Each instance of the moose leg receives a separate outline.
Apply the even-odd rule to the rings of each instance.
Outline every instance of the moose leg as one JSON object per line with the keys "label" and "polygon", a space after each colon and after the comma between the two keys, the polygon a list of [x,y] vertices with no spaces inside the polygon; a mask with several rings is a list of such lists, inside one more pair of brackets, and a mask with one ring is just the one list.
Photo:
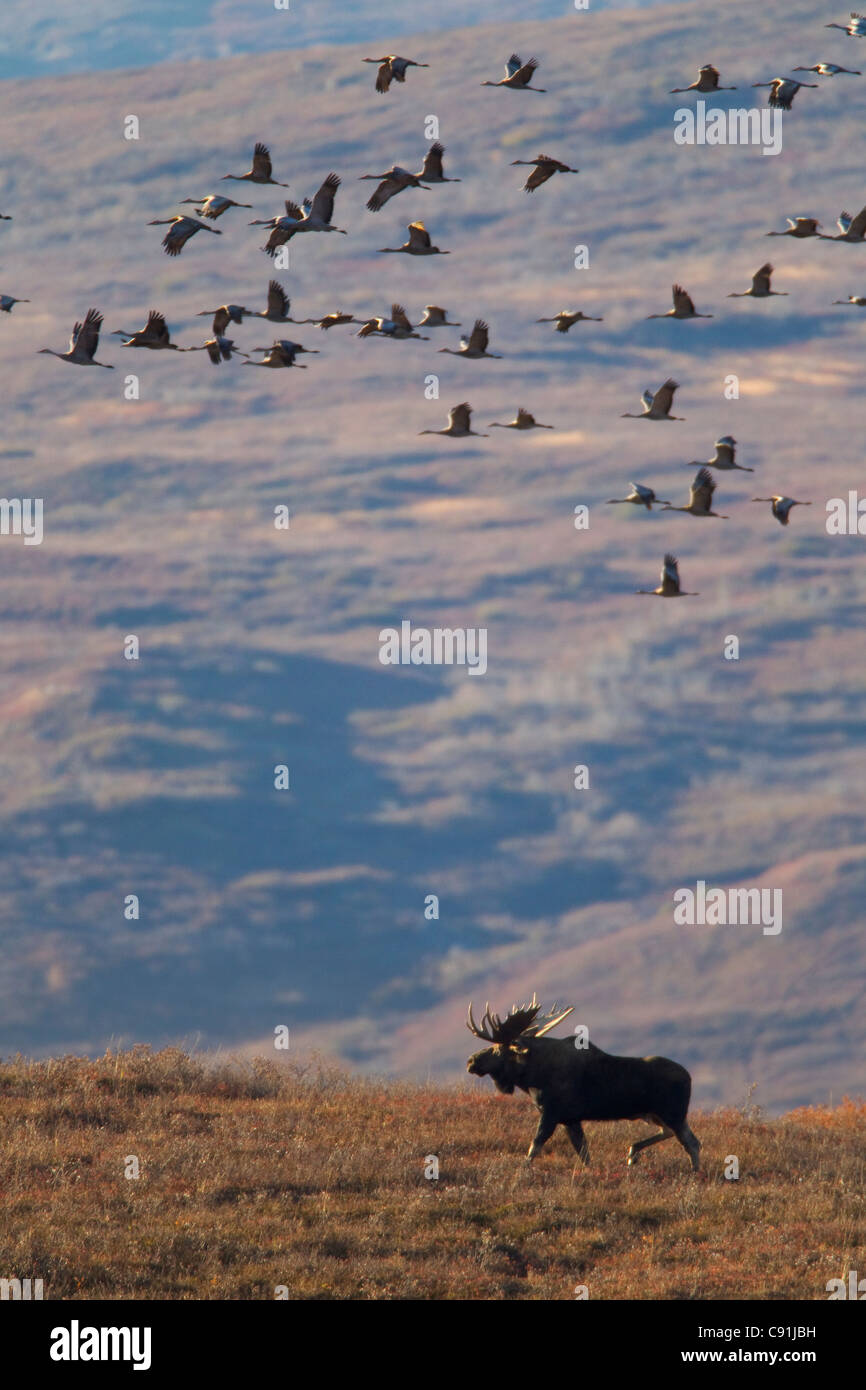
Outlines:
{"label": "moose leg", "polygon": [[566,1125],[570,1140],[575,1150],[585,1166],[589,1164],[589,1151],[587,1142],[580,1122],[573,1122]]}
{"label": "moose leg", "polygon": [[559,1122],[550,1112],[542,1111],[536,1132],[527,1154],[527,1161],[531,1161],[554,1132]]}
{"label": "moose leg", "polygon": [[643,1150],[658,1143],[662,1142],[674,1136],[674,1130],[669,1127],[655,1117],[647,1117],[650,1122],[657,1122],[663,1126],[658,1133],[632,1144],[628,1154],[628,1166],[633,1166],[636,1162],[638,1154]]}
{"label": "moose leg", "polygon": [[686,1150],[690,1158],[693,1171],[699,1171],[699,1154],[701,1146],[697,1138],[691,1130],[687,1123],[683,1122],[675,1131],[676,1137]]}

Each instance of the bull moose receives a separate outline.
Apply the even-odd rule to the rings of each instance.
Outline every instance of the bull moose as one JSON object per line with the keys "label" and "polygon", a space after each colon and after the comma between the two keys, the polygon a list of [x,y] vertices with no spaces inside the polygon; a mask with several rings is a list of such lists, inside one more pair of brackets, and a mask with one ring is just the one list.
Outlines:
{"label": "bull moose", "polygon": [[583,1122],[639,1119],[660,1126],[659,1132],[630,1145],[627,1165],[632,1166],[643,1149],[675,1136],[688,1153],[694,1172],[699,1170],[700,1143],[686,1122],[691,1090],[691,1076],[680,1064],[663,1057],[634,1058],[610,1055],[590,1042],[586,1047],[578,1046],[575,1039],[544,1037],[574,1010],[569,1008],[540,1017],[541,1008],[534,995],[530,1005],[515,1006],[504,1019],[491,1014],[488,1003],[479,1028],[474,1019],[470,1002],[467,1026],[473,1034],[491,1045],[470,1057],[466,1068],[471,1075],[491,1077],[500,1093],[513,1094],[516,1087],[530,1095],[541,1114],[537,1130],[526,1156],[530,1162],[561,1123],[566,1128],[573,1147],[586,1165],[590,1157],[582,1126]]}

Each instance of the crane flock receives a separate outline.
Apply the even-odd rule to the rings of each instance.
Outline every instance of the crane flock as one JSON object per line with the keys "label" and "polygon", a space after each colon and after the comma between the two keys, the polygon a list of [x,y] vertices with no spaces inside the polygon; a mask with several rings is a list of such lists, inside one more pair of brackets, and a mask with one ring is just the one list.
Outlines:
{"label": "crane flock", "polygon": [[[338,309],[316,317],[292,318],[289,295],[277,279],[269,279],[264,308],[254,310],[231,301],[196,313],[211,320],[211,338],[186,347],[172,341],[164,313],[152,308],[142,329],[113,331],[123,347],[205,353],[216,367],[239,356],[244,366],[274,369],[307,368],[297,357],[320,352],[287,338],[245,351],[224,335],[231,325],[241,327],[248,317],[280,324],[316,325],[321,330],[360,324],[355,337],[430,341],[419,329],[459,329],[461,325],[442,305],[426,304],[419,322],[413,325],[403,305],[394,302],[386,313],[357,316]],[[284,200],[283,209],[270,218],[255,217],[248,225],[269,229],[262,251],[272,259],[296,236],[316,233],[350,235],[350,229],[336,226],[332,219],[342,178],[331,170],[311,197]],[[715,440],[713,458],[684,465],[697,468],[686,504],[676,506],[643,483],[632,482],[627,496],[607,499],[609,504],[630,504],[644,511],[683,512],[702,518],[729,519],[712,508],[717,485],[712,471],[755,471],[735,461],[736,440],[728,433]],[[365,209],[377,215],[398,195],[464,181],[445,172],[445,146],[437,139],[428,144],[416,173],[396,163],[382,172],[357,175],[357,180],[377,183]],[[254,205],[215,192],[178,201],[194,208],[195,216],[180,212],[147,223],[168,228],[161,242],[166,255],[177,258],[200,231],[222,236],[215,222],[235,210],[254,210]],[[785,229],[767,231],[766,236],[862,243],[866,238],[866,206],[854,216],[842,211],[835,236],[821,231],[821,221],[810,215],[787,216]],[[113,368],[96,357],[104,317],[92,307],[74,327],[65,353],[46,347],[38,350],[73,365]],[[670,376],[661,385],[641,393],[642,411],[621,418],[671,422],[684,419],[671,413],[679,383]],[[247,172],[222,174],[220,179],[246,182],[249,186],[286,188],[291,185],[275,178],[270,147],[257,140]],[[361,60],[377,67],[375,90],[383,96],[404,83],[410,68],[428,68],[430,64],[395,55]],[[512,165],[532,168],[522,188],[532,194],[558,174],[579,174],[578,169],[549,154],[511,160]],[[548,90],[532,84],[540,63],[511,54],[499,81],[482,81],[481,86],[542,93]],[[452,253],[434,244],[425,222],[416,217],[407,223],[408,239],[398,246],[379,247],[379,252],[427,258]],[[489,350],[490,328],[480,316],[455,347],[443,346],[437,351],[472,360],[502,358]],[[472,428],[472,406],[465,400],[449,409],[447,426],[417,432],[456,439],[490,437]],[[672,308],[644,316],[649,320],[711,320],[715,314],[697,311],[692,297],[680,283],[672,284]],[[751,85],[769,88],[768,104],[789,111],[800,88],[822,86],[790,77]],[[753,273],[749,289],[728,293],[728,298],[765,299],[789,294],[772,288],[773,265],[767,261]],[[719,69],[705,63],[690,86],[670,88],[671,93],[709,94],[737,90],[736,86],[721,86]],[[677,559],[666,553],[659,588],[634,592],[664,597],[698,596],[680,589]],[[554,332],[566,335],[579,322],[603,323],[605,318],[566,308],[534,322],[554,325]],[[553,428],[520,406],[513,419],[487,426],[520,432]],[[787,527],[792,508],[812,504],[780,494],[750,500],[770,503],[773,517]],[[863,74],[857,70],[824,61],[791,69],[821,78]],[[847,24],[827,24],[853,38],[866,38],[866,18],[852,13]],[[31,300],[2,293],[0,313]],[[866,296],[852,294],[832,304],[866,307]]]}

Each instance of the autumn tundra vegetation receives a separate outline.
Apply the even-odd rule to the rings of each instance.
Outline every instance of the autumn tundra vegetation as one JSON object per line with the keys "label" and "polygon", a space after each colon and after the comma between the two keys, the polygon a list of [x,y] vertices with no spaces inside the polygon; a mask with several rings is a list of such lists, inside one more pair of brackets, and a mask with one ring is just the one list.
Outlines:
{"label": "autumn tundra vegetation", "polygon": [[468,1077],[459,1086],[417,1085],[350,1075],[322,1058],[241,1061],[137,1047],[99,1057],[33,1061],[18,1057],[0,1064],[0,1183],[5,1205],[2,1251],[3,1275],[44,1280],[44,1299],[575,1299],[827,1299],[826,1283],[866,1264],[866,1101],[849,1100],[769,1118],[746,1096],[741,1107],[691,1116],[702,1140],[702,1173],[690,1172],[671,1145],[653,1148],[635,1169],[626,1167],[626,1148],[638,1134],[635,1123],[591,1125],[592,1167],[580,1166],[564,1134],[548,1141],[543,1162],[530,1165],[523,1158],[530,1103],[497,1095]]}

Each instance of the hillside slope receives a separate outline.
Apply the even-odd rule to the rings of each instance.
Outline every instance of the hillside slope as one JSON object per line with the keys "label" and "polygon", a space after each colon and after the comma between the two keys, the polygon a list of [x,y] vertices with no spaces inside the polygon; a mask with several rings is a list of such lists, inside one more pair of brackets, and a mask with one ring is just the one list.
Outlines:
{"label": "hillside slope", "polygon": [[[863,1217],[864,1105],[800,1111],[770,1122],[753,1110],[694,1115],[705,1172],[691,1176],[681,1150],[653,1147],[632,1170],[624,1167],[628,1145],[646,1131],[636,1124],[587,1126],[593,1165],[574,1173],[572,1152],[561,1134],[528,1170],[523,1155],[535,1124],[528,1101],[360,1080],[314,1065],[206,1068],[200,1058],[139,1050],[89,1061],[70,1058],[36,1067],[14,1062],[0,1067],[0,1184],[6,1196],[4,1255],[7,1277],[43,1279],[45,1299],[545,1299],[702,1299],[827,1300],[827,1282],[863,1268],[866,1251]],[[730,1154],[739,1159],[739,1179],[725,1179]]]}
{"label": "hillside slope", "polygon": [[[2,84],[0,110],[6,142],[2,291],[31,299],[0,325],[6,495],[45,498],[45,543],[0,545],[3,870],[0,1050],[43,1055],[144,1038],[259,1048],[279,1023],[363,1066],[451,1072],[462,1064],[466,999],[566,994],[604,1047],[681,1053],[710,1103],[736,1103],[753,1080],[767,1106],[787,1106],[859,1089],[866,1028],[853,983],[866,974],[861,863],[866,795],[863,538],[827,535],[824,503],[860,485],[862,313],[831,302],[864,288],[858,247],[763,239],[789,215],[859,208],[858,79],[843,77],[799,94],[777,158],[751,148],[676,147],[670,88],[688,82],[707,53],[742,92],[787,62],[845,55],[802,0],[779,12],[732,0],[707,23],[704,7],[680,3],[623,16],[594,12],[423,35],[427,68],[383,101],[353,44]],[[340,308],[359,316],[439,302],[463,325],[485,316],[499,361],[467,362],[437,353],[457,332],[426,342],[359,341],[351,329],[291,328],[316,355],[304,372],[259,373],[197,355],[135,353],[104,333],[99,355],[118,369],[84,373],[42,356],[93,303],[110,329],[136,328],[155,306],[185,347],[204,340],[207,310],[227,300],[260,308],[273,267],[248,220],[277,212],[284,191],[218,180],[246,168],[253,139],[267,139],[291,197],[312,193],[331,167],[342,176],[335,220],[349,235],[296,238],[284,280],[297,319]],[[751,929],[673,928],[672,893],[697,881],[785,889],[785,929],[774,939]],[[488,674],[380,666],[378,632],[399,622],[488,628]],[[721,475],[718,522],[605,506],[634,477],[684,502],[689,470],[727,432],[754,473]],[[420,160],[433,113],[457,184],[404,193],[373,216],[361,175]],[[248,203],[170,261],[149,221],[219,186]],[[537,53],[547,96],[482,89],[511,50]],[[646,385],[679,380],[676,425],[622,420]],[[421,215],[449,255],[418,262],[377,254]],[[546,149],[580,168],[526,197],[513,161]],[[645,605],[632,591],[653,585],[666,550],[678,553],[689,603]],[[487,439],[418,438],[466,399]],[[783,299],[728,300],[770,253]],[[672,282],[685,283],[709,322],[645,322],[668,307]],[[783,528],[749,498],[778,491],[811,501]],[[523,404],[557,429],[524,436],[488,427]],[[561,335],[534,321],[567,305],[604,318]],[[244,351],[270,341],[274,326],[247,321],[232,332]],[[291,768],[291,792],[273,791],[274,766]],[[590,767],[590,790],[573,790],[574,765]],[[140,117],[140,141],[121,138],[128,113]],[[141,640],[139,663],[122,659],[128,633]],[[291,507],[290,531],[271,525],[278,504]],[[578,503],[591,506],[589,530],[572,525]],[[135,372],[141,399],[124,400],[125,375]],[[729,634],[740,638],[740,661],[722,658]],[[439,920],[424,919],[426,895],[440,897]],[[130,893],[141,898],[140,920],[122,915]],[[572,268],[579,244],[590,247],[590,269]],[[739,400],[723,398],[729,374],[740,378]]]}

